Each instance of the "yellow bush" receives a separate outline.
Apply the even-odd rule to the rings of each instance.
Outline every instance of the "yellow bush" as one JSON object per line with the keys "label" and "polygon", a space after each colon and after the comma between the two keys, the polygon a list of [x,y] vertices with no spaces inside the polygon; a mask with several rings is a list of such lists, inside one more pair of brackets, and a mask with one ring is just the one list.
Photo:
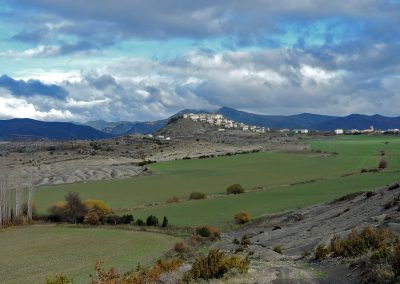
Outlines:
{"label": "yellow bush", "polygon": [[237,224],[244,224],[249,222],[250,220],[250,214],[246,212],[240,212],[236,214],[235,213],[234,219]]}
{"label": "yellow bush", "polygon": [[112,211],[104,202],[100,200],[91,199],[87,199],[83,201],[83,204],[87,207],[89,211],[93,211],[97,213],[99,215],[106,215],[111,213]]}
{"label": "yellow bush", "polygon": [[350,257],[361,255],[371,249],[375,250],[380,248],[390,241],[394,239],[393,233],[386,229],[376,229],[369,227],[365,227],[359,234],[356,230],[352,230],[346,239],[342,239],[338,236],[334,236],[331,241],[330,249],[335,256]]}
{"label": "yellow bush", "polygon": [[207,256],[202,256],[197,258],[193,264],[191,269],[185,277],[188,282],[191,279],[203,279],[207,280],[216,278],[217,279],[223,277],[225,273],[232,269],[237,269],[239,273],[244,273],[248,271],[249,266],[249,262],[248,258],[243,259],[238,256],[230,256],[223,252],[218,250],[213,249],[209,252]]}
{"label": "yellow bush", "polygon": [[73,283],[71,279],[62,274],[57,274],[54,279],[49,277],[46,278],[46,284],[68,284]]}

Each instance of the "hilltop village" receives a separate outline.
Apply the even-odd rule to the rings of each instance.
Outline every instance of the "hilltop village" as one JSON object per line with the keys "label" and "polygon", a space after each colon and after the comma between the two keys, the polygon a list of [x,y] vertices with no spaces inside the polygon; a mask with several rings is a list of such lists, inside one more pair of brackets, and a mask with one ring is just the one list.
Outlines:
{"label": "hilltop village", "polygon": [[225,131],[225,129],[232,129],[245,131],[249,131],[259,133],[265,133],[271,129],[264,127],[253,126],[227,119],[223,115],[219,114],[196,114],[190,113],[188,114],[184,114],[183,117],[185,119],[190,119],[194,121],[203,122],[207,123],[212,126],[220,127],[218,131]]}

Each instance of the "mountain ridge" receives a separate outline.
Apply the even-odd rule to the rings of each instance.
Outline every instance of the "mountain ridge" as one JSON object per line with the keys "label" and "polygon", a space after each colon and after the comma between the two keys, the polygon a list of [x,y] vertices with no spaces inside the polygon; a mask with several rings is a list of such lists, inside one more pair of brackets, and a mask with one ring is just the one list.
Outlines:
{"label": "mountain ridge", "polygon": [[103,139],[112,137],[111,135],[97,130],[91,127],[68,122],[48,122],[25,118],[14,118],[7,120],[0,120],[0,140],[14,140],[23,138],[26,139],[38,139],[61,140],[80,140]]}
{"label": "mountain ridge", "polygon": [[0,120],[0,140],[12,140],[18,137],[23,137],[42,138],[54,140],[58,140],[81,139],[85,140],[96,139],[101,139],[132,134],[149,134],[159,131],[166,126],[169,120],[174,117],[178,117],[186,113],[218,113],[229,119],[246,124],[269,128],[274,130],[281,129],[305,129],[323,131],[332,131],[339,128],[346,129],[366,129],[372,126],[381,130],[400,128],[400,117],[389,117],[378,114],[371,115],[357,114],[352,114],[345,116],[336,116],[307,113],[303,113],[294,115],[269,115],[257,114],[226,107],[222,107],[215,111],[196,109],[184,109],[169,117],[161,120],[136,122],[125,121],[115,122],[108,122],[103,120],[89,121],[85,123],[67,122],[48,122],[24,118],[17,118],[6,120]]}

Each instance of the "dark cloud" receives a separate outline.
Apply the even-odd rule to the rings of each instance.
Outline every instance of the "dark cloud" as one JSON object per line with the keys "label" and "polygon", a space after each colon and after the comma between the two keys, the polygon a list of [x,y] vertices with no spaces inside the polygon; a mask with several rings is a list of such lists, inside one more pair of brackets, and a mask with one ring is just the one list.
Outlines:
{"label": "dark cloud", "polygon": [[42,96],[49,97],[57,99],[65,99],[68,95],[67,91],[63,88],[59,86],[52,84],[48,85],[41,82],[37,80],[30,80],[26,81],[20,80],[16,80],[6,75],[0,76],[0,87],[9,90],[13,95],[17,97],[22,96],[28,97],[37,95]]}

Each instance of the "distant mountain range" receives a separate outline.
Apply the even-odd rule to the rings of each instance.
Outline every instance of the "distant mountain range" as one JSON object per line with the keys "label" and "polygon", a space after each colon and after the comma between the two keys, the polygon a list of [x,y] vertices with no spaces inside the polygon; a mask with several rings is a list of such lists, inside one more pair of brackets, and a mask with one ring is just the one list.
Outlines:
{"label": "distant mountain range", "polygon": [[240,122],[252,125],[268,127],[272,129],[279,129],[286,128],[293,129],[300,128],[323,131],[331,131],[338,128],[347,129],[366,129],[372,126],[377,129],[383,129],[400,128],[400,117],[387,117],[379,115],[372,115],[372,116],[357,114],[352,114],[344,117],[320,115],[307,113],[286,116],[280,115],[260,115],[236,110],[231,108],[224,107],[218,110],[218,112],[228,118]]}
{"label": "distant mountain range", "polygon": [[87,139],[85,140],[110,138],[112,135],[106,133],[95,129],[91,127],[67,122],[46,122],[29,119],[12,119],[8,120],[0,120],[0,140],[24,140],[39,139],[62,140]]}
{"label": "distant mountain range", "polygon": [[[45,122],[28,119],[22,119],[0,120],[0,140],[11,140],[29,138],[44,138],[56,140],[83,139],[89,140],[94,139],[101,139],[124,135],[140,133],[145,134],[156,132],[163,128],[168,122],[169,118],[161,120],[142,122],[131,122],[127,121],[115,122],[109,122],[101,120],[84,123],[58,122]],[[227,118],[232,120],[250,125],[262,126],[274,129],[307,129],[325,131],[331,131],[338,128],[349,129],[368,129],[371,125],[378,129],[386,130],[384,129],[400,128],[400,117],[387,117],[379,115],[370,115],[353,114],[343,117],[319,115],[307,113],[286,116],[282,115],[263,115],[246,112],[226,107],[223,107],[215,111],[187,109],[183,110],[172,116],[175,117],[188,113],[216,113],[221,114]]]}
{"label": "distant mountain range", "polygon": [[[295,115],[263,115],[246,112],[226,107],[223,107],[215,111],[188,109],[183,110],[172,116],[175,117],[187,113],[216,113],[221,114],[225,117],[232,120],[250,125],[261,126],[268,127],[272,129],[281,129],[285,128],[292,129],[307,129],[323,131],[331,131],[338,128],[349,129],[368,129],[371,125],[378,129],[400,128],[400,117],[387,117],[379,115],[367,116],[369,115],[353,114],[343,117],[322,115],[306,113]],[[113,135],[121,135],[137,133],[147,134],[152,133],[161,129],[167,124],[168,119],[149,122],[131,122],[111,123],[98,121],[94,122],[90,122],[86,124]]]}

